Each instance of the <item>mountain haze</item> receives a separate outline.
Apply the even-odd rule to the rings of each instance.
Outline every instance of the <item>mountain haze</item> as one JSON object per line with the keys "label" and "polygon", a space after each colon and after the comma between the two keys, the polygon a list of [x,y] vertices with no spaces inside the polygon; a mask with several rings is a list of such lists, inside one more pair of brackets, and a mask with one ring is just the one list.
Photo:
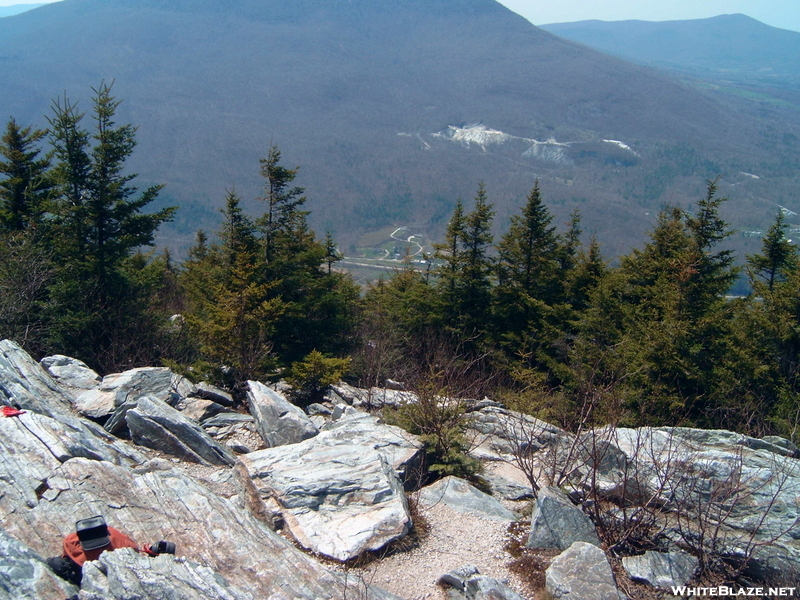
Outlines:
{"label": "mountain haze", "polygon": [[632,20],[615,22],[591,21],[545,25],[542,28],[562,37],[641,64],[671,68],[685,72],[745,81],[800,86],[800,33],[769,26],[742,14],[735,14],[695,20],[652,22]]}
{"label": "mountain haze", "polygon": [[53,98],[65,92],[87,110],[91,86],[114,79],[114,91],[123,101],[119,118],[140,125],[134,166],[142,182],[166,182],[165,200],[185,207],[175,226],[185,244],[195,226],[213,226],[226,189],[235,188],[247,200],[259,194],[258,161],[272,142],[280,146],[288,165],[302,165],[298,183],[306,186],[314,225],[351,244],[362,233],[389,225],[414,224],[438,234],[458,197],[471,198],[483,178],[502,219],[514,210],[537,177],[560,220],[576,207],[584,214],[584,225],[617,253],[636,243],[661,203],[693,201],[702,194],[705,178],[726,173],[724,193],[732,192],[734,221],[770,222],[778,204],[792,205],[798,174],[798,121],[769,106],[758,116],[665,76],[553,36],[491,0],[177,0],[67,0],[0,21],[0,65],[5,79],[0,114],[41,125]]}
{"label": "mountain haze", "polygon": [[0,6],[0,18],[11,16],[37,8],[44,5],[42,4],[14,4],[16,5],[4,6]]}

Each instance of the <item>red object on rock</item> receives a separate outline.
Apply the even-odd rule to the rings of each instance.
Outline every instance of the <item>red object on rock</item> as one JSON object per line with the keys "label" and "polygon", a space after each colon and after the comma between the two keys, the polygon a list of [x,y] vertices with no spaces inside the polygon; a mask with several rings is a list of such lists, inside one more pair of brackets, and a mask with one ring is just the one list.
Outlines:
{"label": "red object on rock", "polygon": [[87,561],[96,560],[103,551],[112,551],[119,548],[130,547],[139,552],[139,547],[131,538],[114,528],[109,526],[109,544],[101,548],[88,551],[84,550],[80,543],[77,533],[73,533],[69,535],[64,539],[63,546],[64,551],[63,556],[72,560],[76,563],[81,566]]}
{"label": "red object on rock", "polygon": [[25,413],[27,411],[22,411],[17,409],[10,406],[2,406],[2,412],[5,417],[13,417],[18,416]]}

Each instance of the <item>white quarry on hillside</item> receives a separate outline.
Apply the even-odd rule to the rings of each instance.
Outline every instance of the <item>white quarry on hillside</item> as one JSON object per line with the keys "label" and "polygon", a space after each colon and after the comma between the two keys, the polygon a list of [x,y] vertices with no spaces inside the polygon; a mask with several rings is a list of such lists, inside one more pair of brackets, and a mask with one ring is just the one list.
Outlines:
{"label": "white quarry on hillside", "polygon": [[492,145],[503,144],[513,140],[523,140],[529,142],[533,141],[526,138],[517,137],[494,129],[490,129],[481,124],[467,125],[466,127],[450,126],[445,130],[431,135],[434,137],[448,139],[462,144],[468,147],[473,144],[479,145],[485,151],[487,145]]}
{"label": "white quarry on hillside", "polygon": [[615,145],[623,149],[628,151],[637,157],[641,155],[636,152],[627,144],[623,142],[618,140],[604,139],[603,142]]}
{"label": "white quarry on hillside", "polygon": [[535,140],[530,140],[533,144],[521,155],[525,157],[535,158],[543,161],[562,165],[571,164],[572,160],[569,156],[569,144],[556,142],[553,138],[544,142],[540,142]]}

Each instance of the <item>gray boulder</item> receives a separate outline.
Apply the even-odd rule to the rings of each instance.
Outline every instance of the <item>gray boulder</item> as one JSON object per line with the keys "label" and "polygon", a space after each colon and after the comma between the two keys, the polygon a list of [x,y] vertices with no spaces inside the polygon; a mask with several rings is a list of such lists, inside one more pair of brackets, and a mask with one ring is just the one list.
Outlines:
{"label": "gray boulder", "polygon": [[594,526],[588,516],[571,502],[565,493],[556,487],[544,487],[539,492],[533,511],[531,519],[531,529],[527,543],[528,548],[565,550],[577,542],[586,542],[599,548],[600,542]]}
{"label": "gray boulder", "polygon": [[518,481],[514,481],[496,473],[487,468],[481,475],[484,480],[488,483],[494,496],[502,498],[506,500],[515,501],[533,499],[534,495],[530,485],[527,482],[524,484]]}
{"label": "gray boulder", "polygon": [[130,548],[125,548],[104,553],[97,560],[84,564],[81,586],[81,600],[128,600],[134,598],[138,600],[195,600],[200,597],[206,600],[254,600],[253,594],[233,588],[220,574],[207,567],[168,555],[162,555],[152,558],[137,552]]}
{"label": "gray boulder", "polygon": [[125,418],[132,439],[136,444],[162,451],[192,462],[216,465],[233,465],[236,459],[230,451],[217,442],[197,424],[186,418],[178,411],[156,398],[144,397],[139,399],[135,408],[127,411]]}
{"label": "gray boulder", "polygon": [[230,411],[230,409],[211,400],[193,397],[187,397],[179,402],[177,407],[183,415],[192,420],[200,423],[222,412]]}
{"label": "gray boulder", "polygon": [[602,550],[596,546],[585,542],[576,542],[565,551],[555,558],[547,569],[545,575],[546,590],[557,600],[621,600],[626,597],[618,591],[610,564]]}
{"label": "gray boulder", "polygon": [[201,382],[196,384],[194,392],[190,395],[200,398],[210,400],[218,404],[228,407],[232,407],[234,403],[233,396],[228,392],[207,382]]}
{"label": "gray boulder", "polygon": [[369,447],[343,444],[329,445],[318,442],[319,436],[303,442],[261,450],[240,457],[264,499],[274,497],[280,505],[282,515],[290,532],[304,548],[344,562],[369,550],[377,550],[408,533],[411,521],[404,492],[394,470],[383,455]]}
{"label": "gray boulder", "polygon": [[344,382],[339,382],[338,384],[331,386],[331,390],[336,397],[340,398],[349,404],[356,407],[382,407],[386,406],[397,407],[417,400],[417,396],[411,392],[395,389],[391,387],[381,388],[376,387],[368,388],[360,388],[352,386]]}
{"label": "gray boulder", "polygon": [[425,507],[431,507],[437,504],[443,504],[458,512],[473,514],[493,520],[510,521],[516,520],[516,515],[505,507],[498,500],[474,487],[465,480],[452,476],[448,476],[420,490],[419,497],[420,504]]}
{"label": "gray boulder", "polygon": [[119,407],[126,402],[134,402],[144,396],[151,396],[168,403],[173,402],[173,373],[167,368],[144,367],[106,376],[98,387],[81,393],[75,400],[75,408],[83,415],[93,418],[102,418],[110,416]]}
{"label": "gray boulder", "polygon": [[495,406],[488,406],[469,413],[468,427],[475,432],[479,444],[473,454],[491,460],[509,460],[518,450],[536,451],[549,445],[558,443],[563,440],[571,440],[574,436],[535,417]]}
{"label": "gray boulder", "polygon": [[251,415],[254,417],[258,431],[267,446],[272,447],[297,443],[317,435],[319,431],[300,408],[290,403],[283,394],[274,390],[259,382],[248,381],[247,397]]}
{"label": "gray boulder", "polygon": [[181,374],[173,373],[172,372],[171,393],[172,400],[169,400],[169,404],[173,404],[180,399],[196,395],[197,386]]}
{"label": "gray boulder", "polygon": [[623,567],[632,579],[642,581],[654,587],[669,589],[673,586],[682,586],[687,584],[693,577],[697,569],[699,562],[697,558],[683,552],[672,552],[666,553],[647,551],[642,555],[622,558]]}
{"label": "gray boulder", "polygon": [[447,593],[448,600],[525,600],[505,584],[493,578],[481,575],[476,567],[472,565],[467,565],[449,572],[440,577],[439,581],[440,585],[448,586]]}
{"label": "gray boulder", "polygon": [[100,385],[102,378],[98,373],[91,369],[82,361],[62,355],[54,355],[43,358],[40,362],[41,366],[60,384],[71,388],[92,389]]}
{"label": "gray boulder", "polygon": [[380,419],[369,414],[348,407],[336,420],[325,425],[322,432],[317,439],[317,443],[325,446],[354,445],[372,449],[381,453],[394,468],[401,480],[414,482],[421,474],[421,464],[423,456],[423,444],[413,435],[398,427],[384,424]]}
{"label": "gray boulder", "polygon": [[[645,497],[652,498],[669,509],[687,512],[696,518],[695,508],[698,496],[704,503],[715,502],[718,508],[712,508],[700,516],[706,520],[705,527],[713,527],[717,533],[716,547],[725,547],[726,554],[743,556],[752,551],[751,568],[766,572],[773,567],[780,569],[791,568],[800,560],[800,527],[795,519],[800,512],[800,460],[793,458],[794,451],[783,444],[757,439],[727,431],[680,428],[651,428],[629,429],[616,429],[615,443],[631,462],[630,474]],[[715,520],[713,515],[722,515],[722,520]]]}
{"label": "gray boulder", "polygon": [[78,588],[68,583],[53,573],[48,567],[43,559],[29,548],[8,535],[4,530],[0,529],[0,597],[18,600],[61,600],[78,592]]}
{"label": "gray boulder", "polygon": [[24,409],[54,417],[58,415],[71,415],[72,394],[59,384],[15,342],[3,339],[0,343],[0,404],[14,405]]}

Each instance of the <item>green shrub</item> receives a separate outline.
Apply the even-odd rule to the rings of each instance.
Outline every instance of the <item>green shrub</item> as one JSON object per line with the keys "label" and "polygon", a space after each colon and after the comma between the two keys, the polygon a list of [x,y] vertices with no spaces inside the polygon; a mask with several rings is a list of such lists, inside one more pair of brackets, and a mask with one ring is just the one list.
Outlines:
{"label": "green shrub", "polygon": [[339,381],[349,367],[350,358],[341,358],[325,357],[321,352],[314,350],[303,359],[292,364],[286,380],[295,389],[295,395],[301,398],[312,398],[330,385]]}

